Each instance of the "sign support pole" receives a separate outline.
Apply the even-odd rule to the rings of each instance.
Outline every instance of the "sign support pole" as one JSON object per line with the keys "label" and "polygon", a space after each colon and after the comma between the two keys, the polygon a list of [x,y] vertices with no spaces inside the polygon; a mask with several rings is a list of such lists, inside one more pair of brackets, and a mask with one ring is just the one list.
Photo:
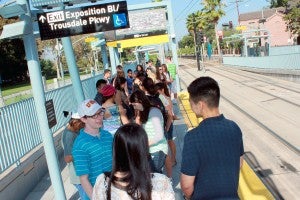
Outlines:
{"label": "sign support pole", "polygon": [[79,73],[76,63],[75,57],[70,37],[65,37],[61,39],[62,41],[63,47],[65,54],[69,72],[70,72],[70,75],[72,82],[75,96],[78,104],[84,100],[85,99]]}
{"label": "sign support pole", "polygon": [[[179,67],[177,51],[176,38],[174,25],[173,10],[172,12],[171,0],[167,0],[167,8],[168,16],[169,26],[170,34],[169,32],[171,42],[172,56],[173,63],[176,64],[177,72]],[[176,84],[177,92],[180,92],[180,82],[178,74],[178,71],[176,74]]]}
{"label": "sign support pole", "polygon": [[[31,80],[32,90],[40,128],[43,140],[45,153],[48,167],[50,176],[56,199],[66,200],[66,198],[62,180],[55,148],[53,139],[53,135],[48,125],[48,121],[46,111],[45,102],[45,96],[40,68],[40,65],[38,61],[37,48],[36,42],[32,31],[31,32],[28,34],[23,36],[23,38],[28,67],[29,72]],[[26,22],[26,26],[28,26],[33,30],[30,13],[26,13],[25,15],[21,15],[20,18]],[[22,3],[26,5],[29,11],[29,6],[27,0],[22,0]]]}
{"label": "sign support pole", "polygon": [[115,67],[120,64],[120,58],[118,50],[118,48],[114,47],[113,47],[115,62],[115,66],[113,67],[117,68]]}
{"label": "sign support pole", "polygon": [[104,44],[105,45],[101,45],[101,52],[103,64],[104,69],[108,69],[108,67],[109,67],[107,54],[106,45]]}
{"label": "sign support pole", "polygon": [[113,47],[109,47],[110,62],[110,63],[112,74],[115,74],[116,70],[116,69],[115,66],[116,68],[116,63],[115,58],[114,51]]}
{"label": "sign support pole", "polygon": [[4,97],[3,99],[1,87],[1,82],[0,84],[0,107],[1,107],[5,106]]}
{"label": "sign support pole", "polygon": [[[68,67],[68,68],[72,82],[73,87],[75,96],[78,104],[84,100],[85,99],[79,73],[75,58],[75,56],[72,45],[72,41],[71,41],[70,37],[65,37],[61,39],[63,47],[63,49],[65,54]],[[61,9],[64,10],[64,6],[62,6]]]}

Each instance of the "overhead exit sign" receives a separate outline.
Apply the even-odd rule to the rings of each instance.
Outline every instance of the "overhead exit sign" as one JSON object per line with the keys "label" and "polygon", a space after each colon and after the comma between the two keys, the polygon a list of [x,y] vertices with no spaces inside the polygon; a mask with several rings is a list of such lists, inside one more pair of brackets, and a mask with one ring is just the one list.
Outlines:
{"label": "overhead exit sign", "polygon": [[119,1],[121,2],[116,2],[83,7],[63,10],[59,11],[43,13],[38,13],[37,16],[41,40],[45,40],[49,39],[58,38],[82,34],[107,31],[120,29],[129,28],[129,23],[127,5],[126,1]]}

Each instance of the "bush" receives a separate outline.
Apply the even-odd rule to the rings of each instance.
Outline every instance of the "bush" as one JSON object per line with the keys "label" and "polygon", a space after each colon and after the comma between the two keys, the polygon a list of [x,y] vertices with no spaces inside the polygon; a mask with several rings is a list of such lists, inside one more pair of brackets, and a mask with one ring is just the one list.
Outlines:
{"label": "bush", "polygon": [[46,77],[48,79],[56,76],[56,71],[53,66],[53,63],[49,60],[41,60],[40,64],[41,66],[42,75]]}
{"label": "bush", "polygon": [[195,50],[194,47],[185,47],[187,48],[182,48],[178,49],[178,55],[194,55],[195,54]]}

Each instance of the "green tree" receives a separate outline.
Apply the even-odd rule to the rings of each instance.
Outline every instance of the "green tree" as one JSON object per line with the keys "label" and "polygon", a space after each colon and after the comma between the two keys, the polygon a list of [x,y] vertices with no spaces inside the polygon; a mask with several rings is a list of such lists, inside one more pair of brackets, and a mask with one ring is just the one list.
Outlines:
{"label": "green tree", "polygon": [[54,68],[53,63],[49,60],[44,60],[44,59],[40,61],[42,75],[46,77],[47,79],[52,78],[56,76],[56,70],[54,70]]}
{"label": "green tree", "polygon": [[287,22],[289,30],[294,34],[298,34],[298,37],[300,37],[300,1],[296,2],[296,0],[294,1],[289,1],[287,8],[287,13],[284,17],[284,20]]}
{"label": "green tree", "polygon": [[1,54],[0,59],[0,71],[2,79],[9,84],[14,83],[14,84],[20,82],[28,81],[30,79],[27,75],[27,63],[25,57],[25,52],[23,44],[23,41],[20,39],[16,39],[12,40],[0,40],[0,50]]}
{"label": "green tree", "polygon": [[270,5],[271,3],[270,8],[285,7],[287,6],[288,0],[271,0]]}
{"label": "green tree", "polygon": [[217,34],[218,29],[217,28],[218,22],[221,17],[225,15],[225,13],[223,9],[224,5],[221,1],[222,0],[204,0],[202,3],[204,7],[202,10],[205,14],[206,20],[209,22],[213,23],[214,25],[215,34],[217,45],[219,56],[220,61],[222,59],[220,46],[219,41],[218,32]]}
{"label": "green tree", "polygon": [[182,38],[178,43],[179,48],[193,47],[194,45],[194,40],[192,35],[190,34],[191,35],[187,35]]}
{"label": "green tree", "polygon": [[201,30],[202,31],[204,30],[207,25],[205,13],[201,11],[196,11],[196,12],[189,15],[188,15],[186,23],[186,26],[189,32],[193,35],[195,35],[195,31],[197,32]]}
{"label": "green tree", "polygon": [[132,61],[136,59],[134,52],[133,54],[134,48],[124,48],[122,54],[121,52],[122,61]]}
{"label": "green tree", "polygon": [[[0,40],[0,75],[3,81],[3,84],[6,85],[19,82],[29,81],[29,77],[27,75],[27,63],[25,59],[25,52],[23,44],[23,41],[20,39],[12,39],[14,40],[6,39],[2,39],[4,40]],[[0,30],[4,28],[2,27],[6,24],[14,23],[18,21],[18,19],[16,18],[4,19],[0,17]]]}

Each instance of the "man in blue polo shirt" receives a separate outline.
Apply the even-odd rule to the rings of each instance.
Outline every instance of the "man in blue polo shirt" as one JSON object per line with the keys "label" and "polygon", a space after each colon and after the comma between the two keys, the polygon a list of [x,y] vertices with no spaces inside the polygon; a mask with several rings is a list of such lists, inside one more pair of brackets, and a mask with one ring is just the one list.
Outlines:
{"label": "man in blue polo shirt", "polygon": [[80,182],[84,190],[87,195],[84,200],[92,198],[93,187],[95,183],[97,176],[106,171],[111,171],[112,163],[112,143],[113,139],[112,135],[108,132],[101,129],[103,122],[103,116],[105,111],[96,101],[91,99],[87,99],[80,104],[78,108],[78,113],[80,117],[81,121],[85,123],[85,127],[79,131],[81,132],[77,137],[73,145],[73,149],[72,151],[76,173],[80,177]]}
{"label": "man in blue polo shirt", "polygon": [[181,177],[180,178],[181,188],[186,199],[193,199],[197,200],[206,199],[222,199],[239,200],[238,193],[239,172],[243,161],[244,148],[243,147],[242,132],[236,123],[225,118],[219,111],[220,90],[217,82],[213,79],[209,77],[200,77],[193,81],[188,87],[190,105],[197,117],[202,117],[203,121],[198,126],[187,133],[184,139],[184,145],[182,155]]}

